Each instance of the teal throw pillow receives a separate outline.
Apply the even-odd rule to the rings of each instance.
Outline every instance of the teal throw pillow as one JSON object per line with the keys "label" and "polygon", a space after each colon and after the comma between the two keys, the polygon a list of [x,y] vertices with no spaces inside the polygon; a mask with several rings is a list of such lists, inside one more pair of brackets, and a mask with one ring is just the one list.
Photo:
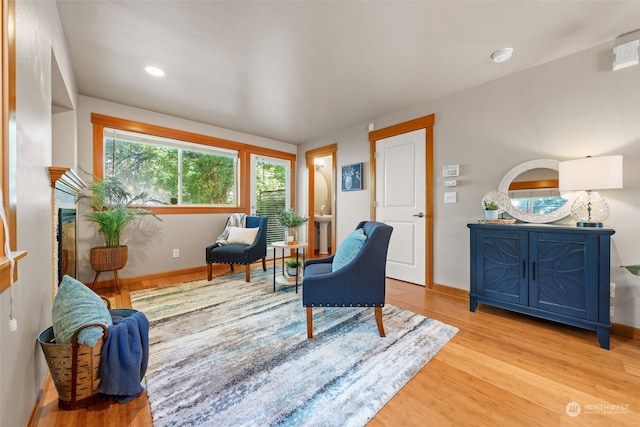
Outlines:
{"label": "teal throw pillow", "polygon": [[[111,315],[103,300],[89,288],[77,280],[65,275],[54,299],[52,312],[53,330],[56,343],[70,343],[73,333],[79,328],[89,323],[101,323],[108,327],[113,324]],[[93,347],[103,335],[103,330],[98,327],[93,327],[83,330],[78,336],[78,343]]]}
{"label": "teal throw pillow", "polygon": [[362,229],[360,228],[349,234],[349,235],[338,248],[334,257],[332,264],[332,271],[336,271],[342,268],[351,262],[358,254],[364,245],[367,238]]}

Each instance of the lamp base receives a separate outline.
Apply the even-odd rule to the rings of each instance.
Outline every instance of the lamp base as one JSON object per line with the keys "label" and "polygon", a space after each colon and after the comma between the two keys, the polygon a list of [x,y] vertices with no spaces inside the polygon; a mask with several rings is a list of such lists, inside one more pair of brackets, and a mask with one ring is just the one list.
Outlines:
{"label": "lamp base", "polygon": [[603,223],[601,222],[577,222],[577,227],[597,227],[601,228],[603,227]]}

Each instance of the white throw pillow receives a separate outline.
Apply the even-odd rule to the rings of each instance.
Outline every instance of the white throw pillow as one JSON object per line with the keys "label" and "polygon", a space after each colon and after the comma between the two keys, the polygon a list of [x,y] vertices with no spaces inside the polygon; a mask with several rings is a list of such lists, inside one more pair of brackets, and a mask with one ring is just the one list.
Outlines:
{"label": "white throw pillow", "polygon": [[254,241],[257,235],[259,228],[249,228],[233,227],[229,227],[229,234],[227,239],[228,244],[242,244],[251,245]]}

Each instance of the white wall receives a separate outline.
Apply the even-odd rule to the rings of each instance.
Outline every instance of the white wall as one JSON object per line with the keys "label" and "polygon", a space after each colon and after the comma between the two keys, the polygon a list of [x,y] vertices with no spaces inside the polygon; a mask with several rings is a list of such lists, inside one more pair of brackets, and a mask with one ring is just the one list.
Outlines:
{"label": "white wall", "polygon": [[[612,211],[606,226],[616,229],[612,244],[611,279],[617,283],[616,306],[613,322],[640,328],[640,278],[629,274],[620,265],[640,263],[640,227],[637,220],[640,215],[640,84],[640,66],[611,72],[611,54],[614,41],[496,81],[390,115],[372,120],[378,129],[426,115],[435,114],[434,145],[434,283],[469,290],[469,248],[467,223],[476,222],[482,215],[480,202],[483,195],[495,189],[503,175],[514,166],[525,161],[540,158],[570,159],[611,154],[622,154],[624,158],[624,189],[603,191]],[[369,155],[367,122],[337,133],[324,136],[299,147],[299,158],[310,149],[338,142],[337,167],[356,162],[365,162],[365,177],[368,177]],[[337,240],[339,244],[360,220],[369,218],[369,181],[364,179],[365,192],[338,192],[336,205],[337,219]],[[462,175],[457,180],[458,204],[444,204],[442,166],[459,163]],[[306,206],[305,183],[299,186],[298,208]],[[298,173],[304,177],[306,173],[302,164]]]}
{"label": "white wall", "polygon": [[[228,214],[182,214],[178,215],[158,215],[163,221],[157,221],[148,216],[141,222],[128,227],[123,234],[123,243],[129,245],[129,259],[126,267],[119,271],[119,277],[133,277],[205,265],[204,248],[214,242],[224,227]],[[97,113],[142,122],[264,147],[289,153],[296,153],[297,146],[291,144],[225,129],[119,104],[88,97],[80,96],[78,113],[79,169],[92,173],[93,162],[91,113]],[[89,264],[90,247],[105,245],[94,226],[87,221],[80,212],[78,228],[78,279],[86,283],[92,282],[95,274]],[[172,252],[173,248],[180,249],[180,258],[172,258]],[[107,280],[113,277],[111,273],[102,273],[99,280]],[[91,179],[81,172],[81,177],[86,180]]]}
{"label": "white wall", "polygon": [[0,424],[8,426],[21,426],[26,425],[47,369],[36,340],[39,333],[51,324],[53,270],[52,255],[52,195],[47,168],[52,162],[51,136],[52,130],[51,107],[51,55],[54,51],[73,103],[76,90],[67,50],[54,1],[17,1],[16,6],[16,62],[17,108],[16,115],[17,137],[16,163],[17,241],[18,250],[25,250],[29,253],[19,264],[19,279],[13,290],[14,315],[18,322],[18,331],[9,333],[7,321],[10,307],[10,290],[4,291],[0,297]]}
{"label": "white wall", "polygon": [[77,132],[76,111],[70,111],[54,113],[52,117],[52,165],[59,167],[68,167],[77,172],[77,140],[76,136]]}

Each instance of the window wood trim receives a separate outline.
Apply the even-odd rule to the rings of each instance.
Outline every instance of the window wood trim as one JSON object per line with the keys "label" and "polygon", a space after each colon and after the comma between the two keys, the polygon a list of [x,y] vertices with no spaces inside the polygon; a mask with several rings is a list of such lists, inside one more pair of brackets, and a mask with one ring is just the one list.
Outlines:
{"label": "window wood trim", "polygon": [[286,160],[291,162],[291,174],[290,181],[291,185],[292,203],[295,192],[295,172],[296,154],[284,152],[267,148],[205,135],[109,116],[96,113],[91,113],[91,120],[93,127],[93,175],[99,178],[104,178],[104,128],[111,128],[157,136],[216,147],[225,148],[238,151],[238,158],[241,172],[239,178],[240,197],[238,206],[221,207],[203,206],[151,206],[146,208],[156,214],[196,214],[219,213],[236,213],[240,211],[250,215],[250,167],[250,154],[257,154]]}
{"label": "window wood trim", "polygon": [[548,180],[522,181],[516,182],[512,182],[509,187],[509,190],[520,190],[543,189],[559,189],[559,180],[555,179],[550,179]]}
{"label": "window wood trim", "polygon": [[3,197],[2,203],[7,218],[9,234],[9,244],[12,257],[16,263],[12,279],[10,276],[11,264],[4,247],[4,226],[0,223],[0,293],[10,286],[11,280],[16,281],[18,277],[17,261],[27,255],[26,251],[16,251],[17,240],[16,229],[16,209],[15,186],[10,184],[15,182],[15,157],[10,154],[15,153],[16,141],[16,128],[15,124],[16,112],[15,34],[15,0],[2,0],[1,4],[2,14],[1,49],[2,64],[0,70],[2,108],[2,120],[0,120],[1,147],[0,152],[0,181]]}

